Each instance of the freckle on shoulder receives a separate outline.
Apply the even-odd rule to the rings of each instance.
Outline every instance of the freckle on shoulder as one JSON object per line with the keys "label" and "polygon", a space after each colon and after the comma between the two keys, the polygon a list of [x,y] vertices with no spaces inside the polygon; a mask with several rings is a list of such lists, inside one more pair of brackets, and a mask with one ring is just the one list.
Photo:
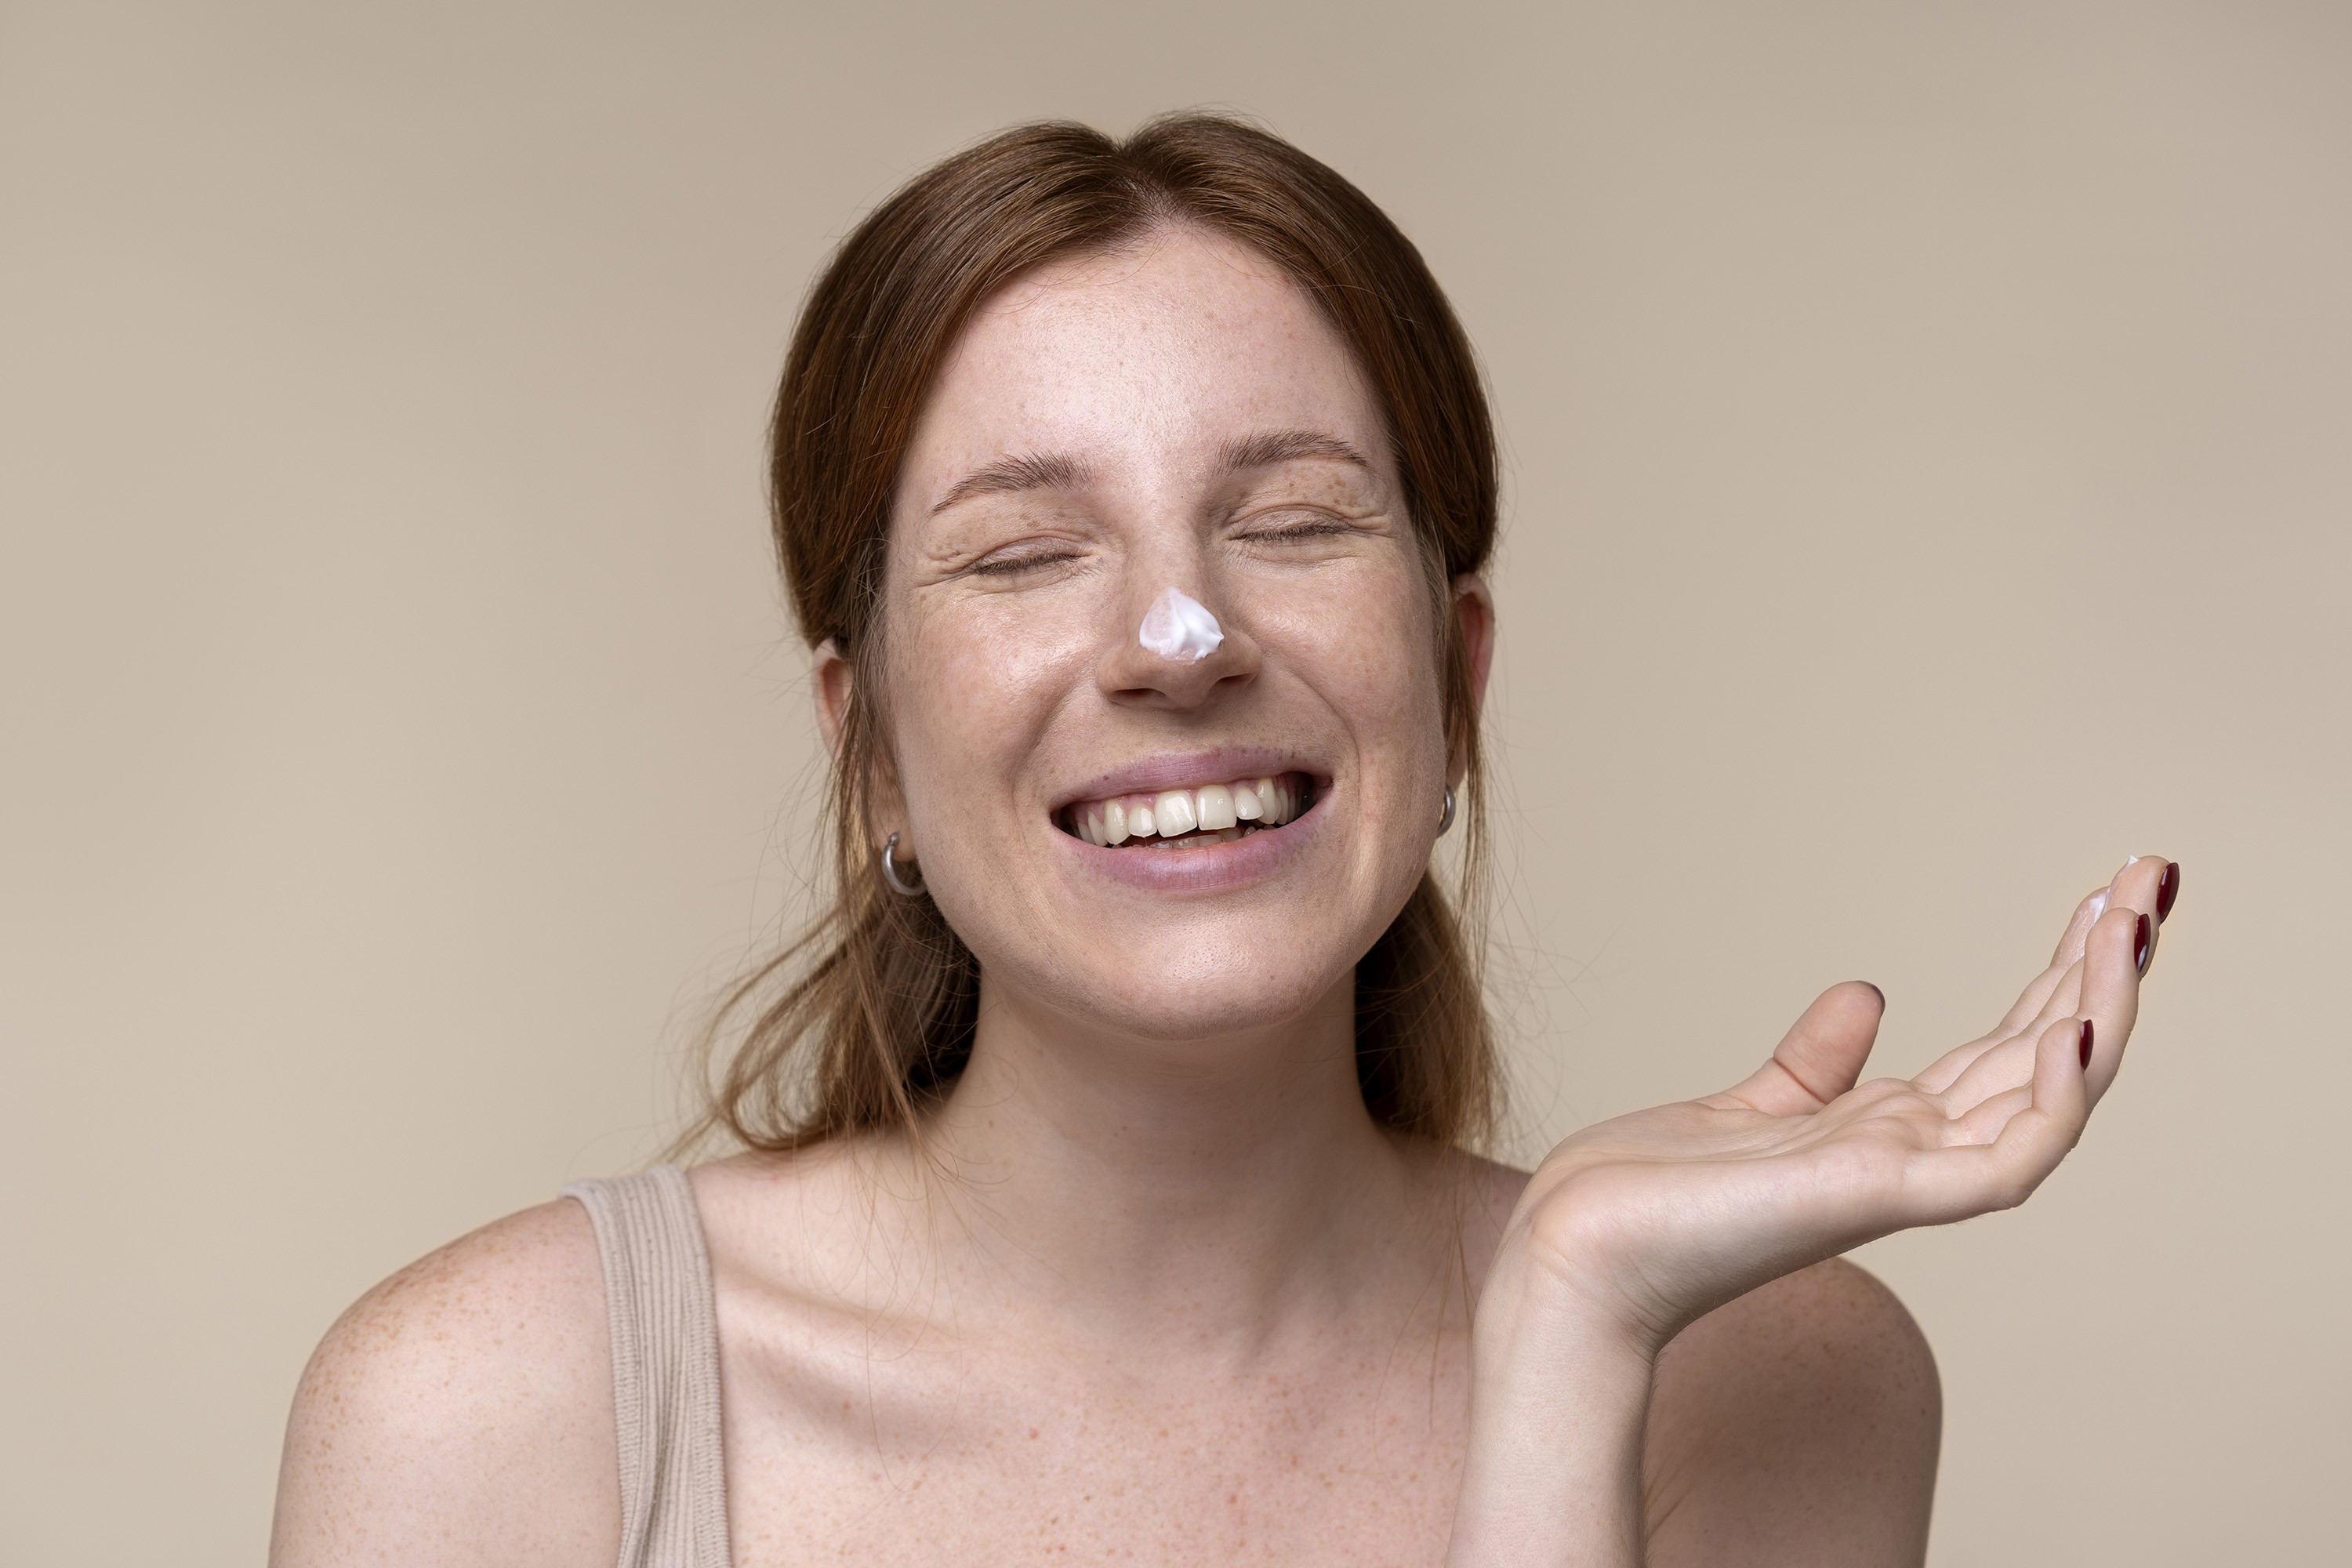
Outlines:
{"label": "freckle on shoulder", "polygon": [[1932,1381],[1934,1362],[1919,1328],[1896,1296],[1872,1274],[1843,1258],[1833,1258],[1777,1279],[1707,1315],[1685,1331],[1669,1349],[1668,1355],[1712,1361],[1728,1355],[1748,1363],[1759,1356],[1869,1360],[1889,1370],[1922,1367]]}
{"label": "freckle on shoulder", "polygon": [[1653,1563],[1667,1565],[1720,1561],[1734,1552],[1749,1560],[1920,1562],[1924,1553],[1940,1437],[1940,1391],[1932,1353],[1916,1322],[1890,1289],[1855,1265],[1835,1258],[1772,1282],[1697,1321],[1675,1340],[1658,1362],[1643,1466]]}
{"label": "freckle on shoulder", "polygon": [[1826,1261],[1771,1282],[1703,1318],[1678,1336],[1661,1359],[1653,1410],[1659,1440],[1670,1448],[1748,1439],[1831,1444],[1868,1432],[1901,1435],[1924,1446],[1930,1467],[1940,1423],[1940,1390],[1933,1355],[1919,1327],[1894,1293],[1867,1271],[1842,1258]]}
{"label": "freckle on shoulder", "polygon": [[[362,1391],[374,1414],[389,1419],[404,1412],[429,1420],[433,1405],[446,1401],[523,1396],[527,1388],[547,1392],[569,1380],[548,1375],[558,1371],[609,1378],[602,1281],[593,1229],[578,1204],[561,1200],[509,1216],[444,1247],[392,1275],[356,1301],[327,1332],[304,1375],[304,1390]],[[438,1400],[423,1398],[426,1388],[441,1391]]]}
{"label": "freckle on shoulder", "polygon": [[609,1561],[619,1539],[617,1447],[601,1268],[592,1226],[578,1204],[562,1200],[498,1221],[402,1269],[365,1294],[328,1331],[304,1373],[289,1424],[273,1534],[272,1563],[297,1567],[349,1561],[354,1541],[383,1560],[511,1565]]}

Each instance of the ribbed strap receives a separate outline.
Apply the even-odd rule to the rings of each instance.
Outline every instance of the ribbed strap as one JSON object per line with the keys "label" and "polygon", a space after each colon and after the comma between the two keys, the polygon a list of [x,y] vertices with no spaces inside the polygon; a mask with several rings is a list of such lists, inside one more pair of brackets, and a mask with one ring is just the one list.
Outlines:
{"label": "ribbed strap", "polygon": [[581,1202],[591,1218],[602,1258],[612,1347],[623,1524],[618,1568],[729,1568],[717,1332],[707,1251],[690,1184],[677,1166],[664,1164],[639,1175],[575,1182],[562,1194]]}

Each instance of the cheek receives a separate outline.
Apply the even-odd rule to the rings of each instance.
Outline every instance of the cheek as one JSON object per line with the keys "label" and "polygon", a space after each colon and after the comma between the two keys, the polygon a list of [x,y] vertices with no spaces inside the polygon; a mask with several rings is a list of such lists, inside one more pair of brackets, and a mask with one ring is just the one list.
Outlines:
{"label": "cheek", "polygon": [[[910,816],[919,830],[927,819],[948,824],[1002,812],[1008,804],[1006,791],[1086,668],[1093,641],[1079,613],[1044,614],[1011,595],[915,610],[903,619],[907,633],[895,642],[890,676],[897,745]],[[974,788],[983,779],[1001,787]]]}
{"label": "cheek", "polygon": [[1250,622],[1260,640],[1307,676],[1368,747],[1442,745],[1439,721],[1442,700],[1429,597],[1418,576],[1390,563],[1358,561],[1338,564],[1291,582],[1263,585]]}

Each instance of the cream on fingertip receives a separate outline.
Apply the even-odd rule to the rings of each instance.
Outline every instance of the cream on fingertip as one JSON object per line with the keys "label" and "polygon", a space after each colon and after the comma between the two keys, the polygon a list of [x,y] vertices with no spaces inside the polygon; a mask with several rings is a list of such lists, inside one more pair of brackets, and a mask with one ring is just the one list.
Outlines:
{"label": "cream on fingertip", "polygon": [[[2104,915],[2110,902],[2114,883],[2112,879],[2110,884],[2093,897],[2091,917],[2094,923]],[[2117,879],[2133,865],[2137,864],[2140,857],[2134,855],[2127,858],[2126,866],[2117,872]]]}

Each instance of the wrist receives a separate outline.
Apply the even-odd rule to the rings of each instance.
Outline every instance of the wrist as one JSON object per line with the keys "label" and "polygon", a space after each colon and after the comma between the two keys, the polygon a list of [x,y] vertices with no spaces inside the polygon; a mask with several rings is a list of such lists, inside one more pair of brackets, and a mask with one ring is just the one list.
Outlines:
{"label": "wrist", "polygon": [[1514,1315],[1508,1326],[1483,1324],[1475,1352],[1470,1431],[1448,1560],[1449,1568],[1532,1568],[1567,1563],[1629,1568],[1641,1563],[1643,1532],[1642,1458],[1655,1357],[1640,1334],[1599,1316]]}
{"label": "wrist", "polygon": [[1639,1300],[1603,1262],[1601,1247],[1580,1247],[1563,1251],[1530,1244],[1499,1258],[1477,1301],[1473,1324],[1474,1353],[1479,1365],[1498,1369],[1517,1364],[1571,1364],[1600,1373],[1626,1373],[1639,1367],[1643,1377],[1680,1327],[1664,1303]]}
{"label": "wrist", "polygon": [[1521,1314],[1507,1323],[1481,1324],[1474,1331],[1472,1375],[1472,1430],[1475,1442],[1483,1420],[1518,1429],[1569,1411],[1584,1422],[1637,1426],[1645,1416],[1659,1350],[1643,1332],[1605,1317]]}

